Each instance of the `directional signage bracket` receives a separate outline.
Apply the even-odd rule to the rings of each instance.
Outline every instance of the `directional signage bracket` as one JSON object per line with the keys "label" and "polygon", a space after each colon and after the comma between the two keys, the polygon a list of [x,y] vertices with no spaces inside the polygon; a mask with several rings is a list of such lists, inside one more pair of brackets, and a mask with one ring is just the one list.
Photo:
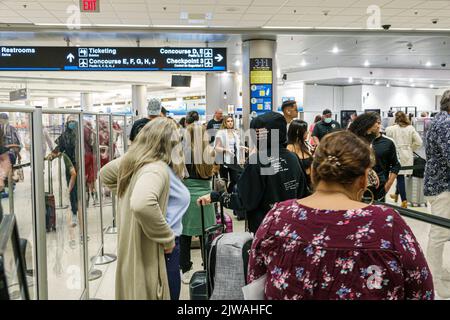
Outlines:
{"label": "directional signage bracket", "polygon": [[112,47],[14,47],[0,46],[0,71],[108,71],[203,71],[211,72],[218,71],[227,71],[226,48],[175,48],[170,47],[157,48],[153,47],[147,48]]}

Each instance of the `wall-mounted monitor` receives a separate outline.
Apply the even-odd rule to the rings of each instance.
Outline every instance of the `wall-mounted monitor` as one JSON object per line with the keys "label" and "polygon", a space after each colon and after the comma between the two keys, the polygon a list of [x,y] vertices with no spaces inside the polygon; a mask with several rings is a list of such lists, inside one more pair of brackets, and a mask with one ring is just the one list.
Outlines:
{"label": "wall-mounted monitor", "polygon": [[171,84],[172,87],[190,87],[191,81],[191,76],[177,75],[172,75],[172,79]]}

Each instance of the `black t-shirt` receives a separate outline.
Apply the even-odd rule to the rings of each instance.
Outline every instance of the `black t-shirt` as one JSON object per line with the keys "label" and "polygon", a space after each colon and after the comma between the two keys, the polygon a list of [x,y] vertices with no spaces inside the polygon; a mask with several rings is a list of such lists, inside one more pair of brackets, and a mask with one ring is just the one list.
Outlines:
{"label": "black t-shirt", "polygon": [[150,123],[150,119],[146,118],[142,118],[134,122],[131,130],[129,139],[133,142],[142,127],[144,127],[149,121]]}
{"label": "black t-shirt", "polygon": [[389,177],[390,172],[397,174],[400,172],[401,165],[398,159],[397,154],[396,148],[394,142],[382,135],[374,140],[372,145],[375,153],[376,159],[376,164],[373,168],[377,174],[380,180],[380,186],[384,186]]}
{"label": "black t-shirt", "polygon": [[314,136],[318,138],[320,140],[319,141],[327,134],[337,130],[341,129],[341,127],[339,123],[333,120],[332,121],[332,122],[328,124],[323,121],[318,122],[314,127],[314,129],[312,134],[313,138]]}
{"label": "black t-shirt", "polygon": [[[237,184],[238,194],[243,207],[247,212],[248,225],[251,232],[256,232],[269,210],[273,207],[275,203],[291,199],[302,198],[308,195],[307,180],[300,166],[297,156],[286,149],[282,148],[278,158],[270,158],[270,164],[248,164],[245,168]],[[253,154],[250,161],[253,162],[256,154]],[[262,170],[268,170],[265,175]]]}
{"label": "black t-shirt", "polygon": [[210,120],[207,125],[207,130],[213,130],[210,132],[208,131],[211,137],[210,138],[210,143],[212,143],[215,141],[215,137],[216,133],[220,128],[223,122],[223,119],[219,121],[216,121],[214,118]]}

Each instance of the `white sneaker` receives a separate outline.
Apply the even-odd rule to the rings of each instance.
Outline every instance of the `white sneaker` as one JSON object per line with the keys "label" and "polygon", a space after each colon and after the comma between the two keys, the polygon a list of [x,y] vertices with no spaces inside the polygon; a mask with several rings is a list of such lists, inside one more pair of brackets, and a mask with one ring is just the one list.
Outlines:
{"label": "white sneaker", "polygon": [[193,270],[190,270],[186,272],[181,274],[181,279],[184,284],[189,284],[192,276],[193,274]]}

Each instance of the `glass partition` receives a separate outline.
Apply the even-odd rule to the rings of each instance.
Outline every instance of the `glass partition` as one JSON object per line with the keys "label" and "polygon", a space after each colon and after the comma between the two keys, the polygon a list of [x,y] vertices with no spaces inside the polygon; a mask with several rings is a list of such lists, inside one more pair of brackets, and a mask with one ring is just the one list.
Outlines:
{"label": "glass partition", "polygon": [[84,291],[84,263],[83,210],[80,200],[80,185],[85,180],[80,174],[80,166],[82,162],[78,150],[80,129],[79,118],[77,114],[43,114],[43,148],[45,156],[44,174],[47,240],[48,299],[80,299]]}
{"label": "glass partition", "polygon": [[[113,151],[110,147],[112,140],[111,131],[112,127],[111,118],[109,115],[99,115],[99,141],[100,163],[100,167],[102,167],[110,161],[114,155]],[[115,221],[114,221],[112,205],[113,205],[112,192],[107,188],[103,185],[101,194],[103,198],[102,200],[103,206],[103,223],[106,228],[110,227],[115,226]]]}
{"label": "glass partition", "polygon": [[84,172],[85,194],[85,199],[87,222],[87,232],[89,260],[89,271],[92,272],[95,268],[95,257],[99,255],[102,247],[102,235],[101,214],[101,210],[99,198],[99,194],[98,163],[100,163],[99,157],[100,153],[97,151],[99,144],[97,131],[98,129],[97,116],[92,114],[83,114],[83,129],[84,151]]}
{"label": "glass partition", "polygon": [[[31,112],[9,112],[7,107],[0,107],[0,130],[3,137],[3,146],[9,148],[9,151],[1,156],[0,167],[2,179],[0,185],[4,186],[0,192],[1,201],[0,210],[0,221],[4,215],[15,214],[20,238],[20,249],[25,261],[25,266],[30,296],[31,299],[37,299],[35,253],[33,249],[35,245],[33,213],[33,196],[32,191],[33,187],[31,159],[31,150],[33,143],[33,138],[31,132]],[[16,295],[20,296],[20,291],[15,291],[11,293],[13,299]],[[9,162],[12,166],[12,170],[7,169],[9,166]]]}
{"label": "glass partition", "polygon": [[112,125],[113,132],[112,136],[114,147],[114,158],[117,158],[121,156],[125,153],[126,149],[126,143],[125,145],[126,140],[124,138],[124,134],[126,137],[126,133],[127,125],[125,116],[115,116],[117,115],[113,116],[113,127]]}

